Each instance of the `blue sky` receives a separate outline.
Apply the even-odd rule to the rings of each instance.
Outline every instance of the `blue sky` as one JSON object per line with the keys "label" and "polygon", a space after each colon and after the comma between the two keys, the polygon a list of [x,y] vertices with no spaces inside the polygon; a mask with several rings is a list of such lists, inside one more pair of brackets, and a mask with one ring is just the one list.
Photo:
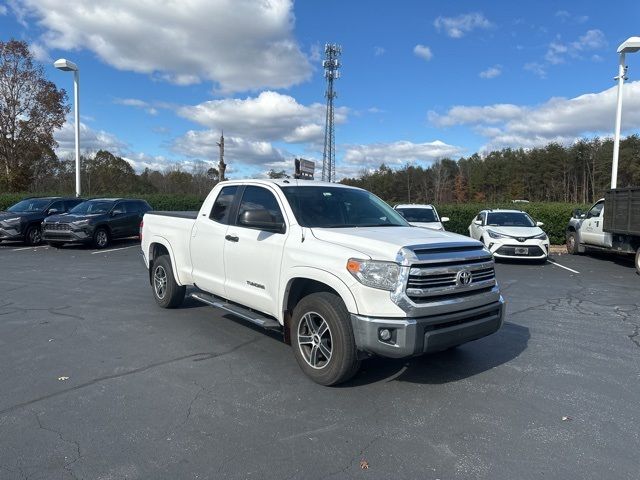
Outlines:
{"label": "blue sky", "polygon": [[[640,1],[617,1],[615,12],[607,2],[544,2],[306,1],[190,0],[167,2],[148,0],[108,2],[44,0],[14,0],[0,3],[1,40],[16,38],[28,41],[52,81],[71,92],[73,76],[53,69],[52,61],[63,56],[79,64],[81,72],[82,149],[87,151],[106,148],[125,157],[139,170],[145,167],[192,169],[198,161],[216,162],[216,139],[224,127],[228,147],[227,160],[231,176],[259,176],[270,168],[290,170],[295,155],[321,161],[325,87],[321,66],[322,48],[327,41],[343,46],[341,77],[337,82],[337,175],[353,175],[384,162],[396,167],[409,163],[427,165],[443,157],[456,157],[503,147],[536,147],[554,141],[569,143],[582,136],[610,135],[613,128],[617,63],[616,47],[629,36],[640,35]],[[640,126],[640,54],[628,56],[629,80],[626,86],[623,131],[637,134]],[[70,155],[74,135],[70,124],[57,133],[60,156]]]}

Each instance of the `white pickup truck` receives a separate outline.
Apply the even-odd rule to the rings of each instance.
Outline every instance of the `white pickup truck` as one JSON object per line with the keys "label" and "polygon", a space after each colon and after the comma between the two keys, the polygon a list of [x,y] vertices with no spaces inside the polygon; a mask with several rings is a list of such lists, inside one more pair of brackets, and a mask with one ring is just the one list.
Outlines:
{"label": "white pickup truck", "polygon": [[505,306],[496,281],[492,256],[480,242],[456,234],[411,227],[402,217],[378,197],[364,190],[337,184],[298,180],[246,180],[220,182],[210,193],[197,214],[148,212],[141,227],[142,251],[156,302],[163,308],[179,307],[188,288],[193,298],[236,315],[262,327],[282,330],[302,370],[317,383],[330,386],[348,380],[357,372],[361,360],[372,354],[398,358],[445,350],[496,332],[503,323]]}

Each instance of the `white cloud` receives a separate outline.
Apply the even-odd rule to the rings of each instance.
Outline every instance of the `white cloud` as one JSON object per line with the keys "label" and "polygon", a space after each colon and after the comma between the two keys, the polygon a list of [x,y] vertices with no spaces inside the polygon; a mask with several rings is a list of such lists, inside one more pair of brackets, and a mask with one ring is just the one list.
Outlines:
{"label": "white cloud", "polygon": [[[477,133],[486,137],[488,142],[484,149],[491,149],[509,146],[526,148],[546,145],[550,142],[570,143],[585,135],[610,135],[613,129],[617,86],[597,93],[591,93],[568,99],[564,98],[553,98],[538,106],[522,106],[510,104],[503,104],[483,106],[458,106],[451,108],[444,116],[429,111],[429,119],[438,126],[471,125]],[[623,129],[628,132],[640,130],[640,81],[627,83],[624,90]]]}
{"label": "white cloud", "polygon": [[353,172],[355,167],[356,172],[366,168],[377,168],[383,163],[389,166],[400,166],[414,162],[425,162],[430,163],[446,157],[455,157],[461,155],[464,150],[460,147],[454,146],[438,140],[432,142],[420,143],[415,143],[408,141],[399,141],[391,143],[383,143],[356,145],[345,145],[343,160],[337,169],[343,171],[342,175],[346,175],[345,171]]}
{"label": "white cloud", "polygon": [[566,10],[560,10],[555,13],[555,16],[559,18],[564,22],[571,20],[576,23],[582,23],[586,22],[590,18],[586,15],[578,15],[572,14]]}
{"label": "white cloud", "polygon": [[[128,150],[128,145],[112,134],[103,130],[95,130],[84,123],[80,121],[80,147],[81,153],[93,153],[101,149],[106,150],[117,155],[121,155]],[[56,149],[56,153],[59,157],[64,158],[75,155],[75,134],[73,117],[69,117],[61,129],[57,130],[54,134],[54,138],[59,145]]]}
{"label": "white cloud", "polygon": [[118,69],[153,75],[181,85],[188,85],[203,81],[213,81],[224,93],[252,90],[265,87],[284,88],[307,80],[311,73],[311,65],[293,36],[294,20],[292,0],[187,0],[176,2],[150,0],[98,2],[87,0],[64,2],[57,0],[16,0],[14,11],[35,19],[44,32],[39,42],[51,49],[72,50],[88,49],[93,52],[104,62]]}
{"label": "white cloud", "polygon": [[[241,137],[225,136],[225,161],[230,164],[241,165],[262,165],[267,166],[277,162],[283,162],[288,154],[275,147],[269,142],[247,140]],[[220,138],[220,132],[212,130],[202,130],[198,131],[190,130],[182,136],[177,138],[172,145],[172,150],[187,157],[213,161],[219,157],[219,148],[217,144]]]}
{"label": "white cloud", "polygon": [[524,69],[533,73],[540,78],[546,78],[547,74],[547,72],[546,67],[542,64],[538,62],[529,62],[524,65]]}
{"label": "white cloud", "polygon": [[8,11],[6,6],[2,5],[0,5],[0,15],[6,15]]}
{"label": "white cloud", "polygon": [[[316,103],[306,106],[297,102],[295,98],[272,91],[264,91],[257,97],[248,97],[244,99],[226,99],[209,101],[193,106],[186,106],[178,109],[178,115],[218,132],[224,130],[232,136],[263,141],[276,141],[280,140],[290,143],[296,143],[320,141],[323,137],[326,108],[324,104]],[[335,107],[335,123],[342,123],[346,121],[348,111],[347,107]]]}
{"label": "white cloud", "polygon": [[44,46],[37,42],[34,42],[29,45],[29,50],[35,60],[44,63],[51,63],[52,60],[47,50]]}
{"label": "white cloud", "polygon": [[490,28],[493,24],[481,13],[475,12],[461,15],[454,17],[439,17],[434,21],[434,25],[438,31],[444,31],[450,38],[460,38],[475,29],[485,29]]}
{"label": "white cloud", "polygon": [[502,72],[502,66],[500,65],[495,65],[495,66],[487,68],[486,70],[482,71],[479,73],[479,77],[485,79],[491,79],[500,76]]}
{"label": "white cloud", "polygon": [[433,54],[430,48],[430,47],[419,44],[415,46],[413,51],[415,55],[427,61],[431,60],[433,58]]}
{"label": "white cloud", "polygon": [[154,106],[147,102],[139,99],[131,98],[115,98],[114,103],[121,105],[128,106],[145,110],[149,114],[154,116],[158,114],[158,109]]}
{"label": "white cloud", "polygon": [[377,56],[382,56],[386,52],[385,48],[378,46],[377,45],[374,49],[374,55]]}
{"label": "white cloud", "polygon": [[550,43],[544,56],[544,62],[529,62],[524,65],[524,69],[532,72],[541,78],[546,78],[547,70],[549,66],[561,64],[566,62],[567,58],[582,59],[587,55],[593,60],[597,61],[598,55],[590,53],[606,48],[608,43],[604,34],[601,30],[595,29],[587,31],[575,41],[565,43],[557,39]]}

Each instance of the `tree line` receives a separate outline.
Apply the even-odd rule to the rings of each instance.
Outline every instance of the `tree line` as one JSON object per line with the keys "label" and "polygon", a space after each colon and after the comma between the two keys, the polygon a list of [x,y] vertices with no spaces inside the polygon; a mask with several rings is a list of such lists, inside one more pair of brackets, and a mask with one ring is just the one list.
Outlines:
{"label": "tree line", "polygon": [[[428,203],[501,202],[521,199],[538,202],[561,202],[579,204],[591,203],[601,197],[610,186],[613,143],[611,139],[594,138],[581,140],[569,146],[552,143],[542,148],[526,149],[515,149],[507,148],[491,152],[482,157],[478,153],[456,160],[442,159],[429,166],[409,164],[399,169],[392,169],[384,164],[374,171],[363,170],[359,177],[343,179],[342,183],[367,189],[391,203],[407,202],[418,203]],[[627,186],[640,186],[640,136],[633,135],[621,140],[617,184],[619,188]]]}

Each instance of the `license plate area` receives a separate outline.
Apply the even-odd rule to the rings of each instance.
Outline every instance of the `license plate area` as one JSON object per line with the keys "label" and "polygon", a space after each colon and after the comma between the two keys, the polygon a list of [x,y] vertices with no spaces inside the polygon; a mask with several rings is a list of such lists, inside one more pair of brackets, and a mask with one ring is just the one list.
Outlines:
{"label": "license plate area", "polygon": [[526,247],[515,247],[515,254],[518,255],[528,255],[529,253],[529,249]]}

